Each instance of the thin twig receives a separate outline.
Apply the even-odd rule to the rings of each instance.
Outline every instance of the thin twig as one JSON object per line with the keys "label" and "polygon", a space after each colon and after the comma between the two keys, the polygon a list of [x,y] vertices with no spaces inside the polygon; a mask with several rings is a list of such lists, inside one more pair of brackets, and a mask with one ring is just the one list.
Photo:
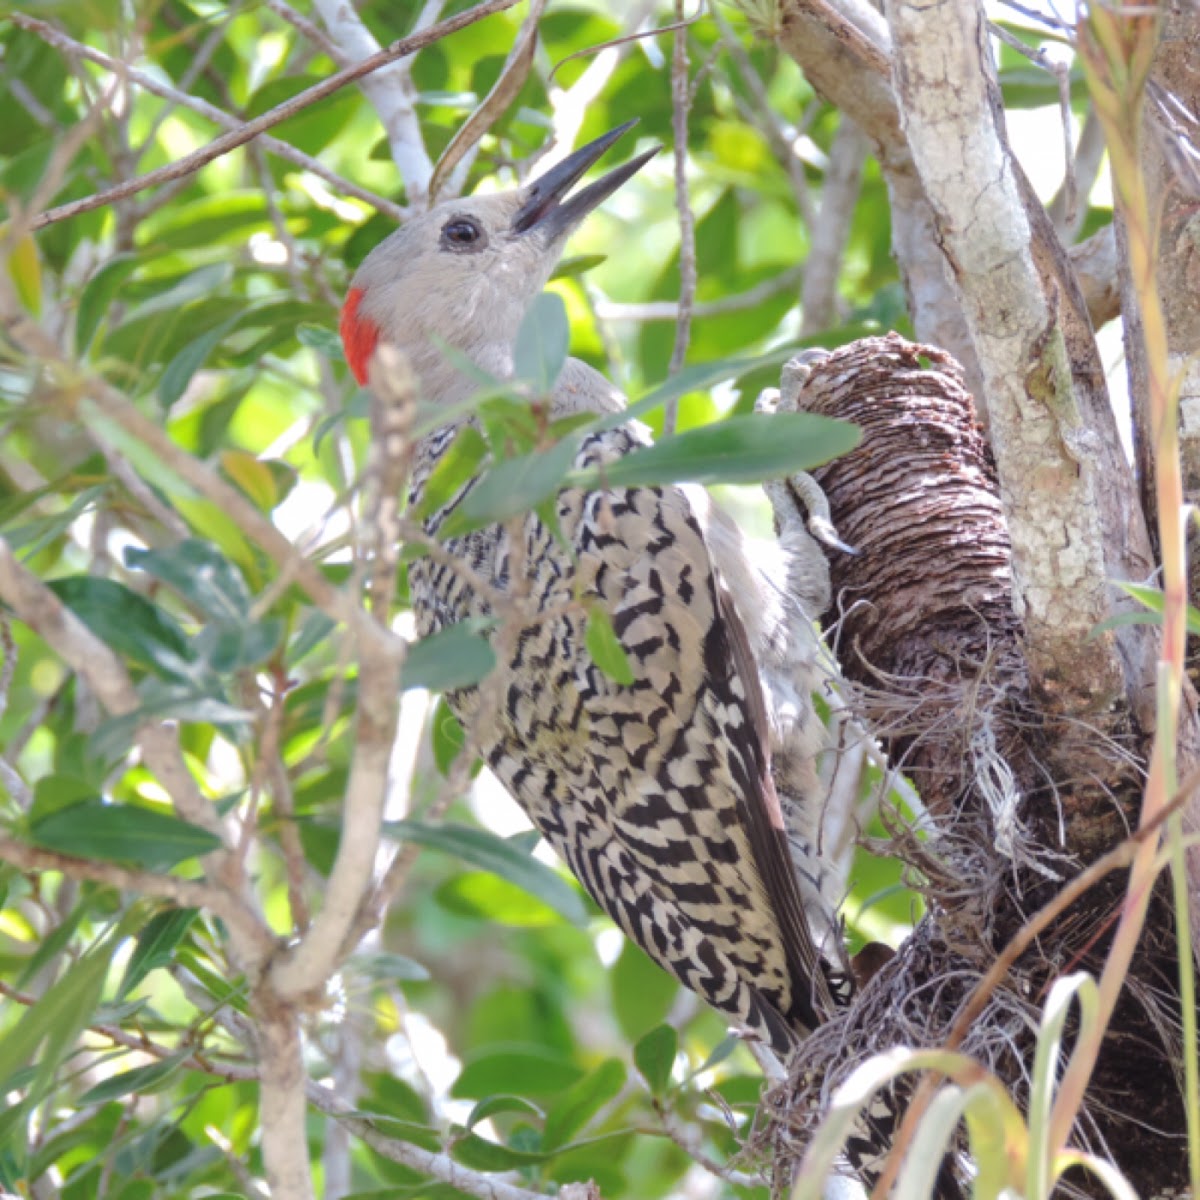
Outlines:
{"label": "thin twig", "polygon": [[[298,945],[274,964],[270,983],[276,995],[287,998],[303,995],[323,985],[342,958],[354,948],[347,938],[372,884],[379,847],[387,791],[388,771],[398,723],[400,683],[405,643],[395,638],[383,648],[360,642],[354,750],[343,808],[342,833],[320,913]],[[416,381],[408,364],[398,350],[382,345],[372,360],[370,383],[373,400],[371,446],[364,491],[361,558],[369,564],[368,586],[375,619],[382,625],[387,621],[393,597],[400,542],[398,506],[411,454],[410,432],[415,411]]]}
{"label": "thin twig", "polygon": [[[149,93],[198,113],[234,133],[244,130],[246,123],[200,98],[196,97],[73,39],[44,22],[15,12],[10,19],[20,27],[34,34],[66,55],[83,58],[111,71]],[[263,133],[259,143],[269,152],[319,177],[344,194],[361,200],[386,216],[399,221],[407,215],[407,210],[391,201],[351,182],[288,143]],[[38,219],[37,229],[51,221]]]}
{"label": "thin twig", "polygon": [[801,337],[809,336],[830,328],[836,320],[837,286],[861,182],[863,167],[869,144],[865,135],[853,121],[843,115],[835,135],[823,183],[820,208],[815,224],[811,226],[811,250],[806,261],[802,294]]}
{"label": "thin twig", "polygon": [[[0,276],[0,317],[16,345],[44,364],[56,364],[77,380],[77,385],[102,414],[130,436],[150,449],[162,464],[207,499],[219,506],[273,559],[280,570],[291,575],[319,608],[336,621],[346,623],[361,636],[370,634],[373,623],[347,595],[330,582],[315,565],[298,554],[290,540],[267,519],[239,490],[216,475],[209,467],[183,450],[121,393],[95,374],[78,377],[78,367],[70,361],[50,336],[18,307],[4,279]],[[99,444],[106,442],[96,422],[90,422],[88,433]],[[374,626],[373,632],[383,641],[395,640],[386,630]]]}
{"label": "thin twig", "polygon": [[169,900],[180,907],[196,907],[208,910],[232,927],[239,929],[266,950],[272,947],[274,939],[252,910],[228,889],[203,882],[124,867],[114,863],[89,860],[33,846],[0,834],[0,859],[23,871],[34,872],[56,871],[71,879],[95,882],[133,893]]}
{"label": "thin twig", "polygon": [[[340,71],[175,162],[96,194],[76,200],[39,214],[31,224],[35,230],[98,208],[148,188],[191,174],[209,162],[233,150],[351,83],[400,58],[411,54],[484,18],[512,7],[518,0],[484,0],[480,4],[411,37],[399,40],[369,58]],[[51,28],[23,14],[11,14],[9,19],[24,28],[33,29],[35,25]]]}
{"label": "thin twig", "polygon": [[[683,22],[683,0],[675,0],[675,13],[680,26],[674,33],[671,74],[675,201],[679,219],[680,240],[679,257],[680,290],[674,343],[668,372],[673,376],[682,368],[688,349],[697,282],[695,219],[691,207],[687,179],[688,143],[688,120],[691,98],[689,83],[688,31]],[[675,431],[678,402],[673,397],[665,406],[662,431],[668,436]]]}
{"label": "thin twig", "polygon": [[[44,584],[18,562],[7,542],[0,538],[0,597],[80,675],[113,716],[136,714],[142,703],[121,661]],[[199,790],[183,759],[176,729],[165,723],[149,719],[139,725],[136,736],[147,762],[169,794],[181,817],[221,837],[223,828],[214,808]]]}
{"label": "thin twig", "polygon": [[659,1115],[661,1119],[661,1129],[646,1127],[644,1132],[653,1136],[664,1134],[687,1154],[690,1159],[711,1175],[735,1186],[743,1188],[762,1188],[767,1181],[762,1176],[739,1171],[715,1160],[702,1149],[699,1131],[692,1126],[688,1125],[670,1108],[659,1106]]}
{"label": "thin twig", "polygon": [[[410,63],[389,61],[362,79],[361,87],[379,117],[412,208],[419,211],[426,207],[432,164],[414,106],[416,92],[412,82]],[[314,0],[314,5],[331,38],[349,62],[370,61],[381,54],[379,43],[348,0]],[[431,0],[419,16],[414,35],[424,32],[421,21],[441,6],[439,0]]]}
{"label": "thin twig", "polygon": [[[941,1048],[952,1052],[961,1045],[983,1012],[988,999],[1003,982],[1017,961],[1063,912],[1111,872],[1128,868],[1142,845],[1153,835],[1157,837],[1170,816],[1186,806],[1200,787],[1200,771],[1191,776],[1173,799],[1126,839],[1066,883],[1062,889],[1023,925],[1004,948],[961,1005]],[[929,1072],[923,1078],[907,1107],[904,1118],[893,1140],[885,1167],[872,1193],[872,1200],[886,1195],[920,1123],[941,1081],[939,1073]]]}
{"label": "thin twig", "polygon": [[317,24],[298,12],[284,0],[263,0],[266,7],[291,25],[340,67],[344,67],[349,64],[350,60],[346,53]]}
{"label": "thin twig", "polygon": [[[740,293],[735,293],[713,300],[695,302],[692,311],[694,317],[718,316],[754,307],[778,294],[800,288],[804,278],[804,266],[797,266],[788,269]],[[596,315],[600,320],[639,322],[662,321],[675,321],[679,314],[679,304],[674,301],[654,301],[639,303],[620,303],[598,298],[594,304]]]}
{"label": "thin twig", "polygon": [[[1103,126],[1093,111],[1089,111],[1085,118],[1074,153],[1068,160],[1064,185],[1048,204],[1048,211],[1064,244],[1072,243],[1081,229],[1087,209],[1087,201],[1097,180],[1106,150]],[[1074,204],[1073,210],[1068,206]]]}

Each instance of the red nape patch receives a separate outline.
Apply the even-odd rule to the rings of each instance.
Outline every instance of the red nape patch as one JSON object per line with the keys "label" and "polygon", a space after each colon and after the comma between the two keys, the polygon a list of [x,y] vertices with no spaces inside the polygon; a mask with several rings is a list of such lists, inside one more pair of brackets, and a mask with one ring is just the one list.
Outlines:
{"label": "red nape patch", "polygon": [[359,316],[358,311],[364,292],[362,288],[351,288],[342,309],[339,328],[347,361],[354,376],[361,386],[367,383],[369,361],[379,340],[380,334],[378,326],[368,318]]}

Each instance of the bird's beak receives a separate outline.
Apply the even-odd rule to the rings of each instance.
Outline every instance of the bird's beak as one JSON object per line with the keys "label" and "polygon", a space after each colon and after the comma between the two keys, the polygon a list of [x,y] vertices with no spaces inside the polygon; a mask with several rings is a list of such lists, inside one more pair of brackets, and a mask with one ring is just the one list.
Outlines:
{"label": "bird's beak", "polygon": [[552,241],[570,232],[590,212],[626,182],[662,148],[657,146],[635,157],[588,186],[564,203],[560,203],[571,188],[617,139],[638,122],[635,117],[576,151],[525,188],[523,201],[515,216],[512,227],[514,233],[522,234],[536,230]]}

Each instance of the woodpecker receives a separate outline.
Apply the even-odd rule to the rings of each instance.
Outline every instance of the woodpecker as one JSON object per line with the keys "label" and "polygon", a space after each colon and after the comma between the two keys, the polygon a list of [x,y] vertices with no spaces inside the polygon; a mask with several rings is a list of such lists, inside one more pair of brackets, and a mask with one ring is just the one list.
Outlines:
{"label": "woodpecker", "polygon": [[[819,804],[816,759],[825,742],[811,693],[820,687],[819,642],[800,596],[815,606],[828,591],[827,565],[799,523],[786,530],[766,564],[751,561],[747,541],[699,488],[666,486],[562,491],[556,501],[557,531],[530,514],[515,537],[509,522],[444,541],[446,552],[470,571],[424,556],[408,567],[413,607],[422,636],[471,617],[492,617],[495,595],[519,594],[531,618],[498,650],[497,710],[473,732],[483,758],[602,909],[648,955],[746,1034],[785,1058],[802,1037],[843,1003],[851,985],[816,849]],[[339,326],[349,366],[363,385],[377,344],[398,346],[415,370],[421,400],[445,410],[446,422],[415,447],[410,504],[416,512],[427,481],[456,436],[478,383],[462,370],[464,358],[500,379],[514,375],[513,348],[522,319],[546,283],[572,230],[658,152],[649,149],[572,195],[567,194],[634,121],[579,149],[528,185],[508,192],[447,201],[408,221],[369,253],[352,278]],[[549,415],[620,413],[626,400],[599,372],[569,358],[553,388]],[[634,673],[633,683],[619,685],[596,668],[587,650],[581,597],[605,608]],[[648,431],[633,422],[587,436],[574,463],[580,469],[609,463],[649,443]],[[468,730],[480,706],[480,689],[466,687],[446,697]],[[433,536],[476,483],[477,477],[425,522]],[[798,809],[788,829],[772,774],[773,750],[790,807]]]}

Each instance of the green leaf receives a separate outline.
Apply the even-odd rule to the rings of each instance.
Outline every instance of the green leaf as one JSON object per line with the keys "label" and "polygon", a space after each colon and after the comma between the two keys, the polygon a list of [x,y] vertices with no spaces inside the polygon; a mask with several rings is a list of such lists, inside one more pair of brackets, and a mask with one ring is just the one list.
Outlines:
{"label": "green leaf", "polygon": [[733,1034],[727,1034],[714,1048],[700,1066],[690,1073],[687,1077],[689,1081],[709,1070],[729,1058],[741,1043],[741,1039]]}
{"label": "green leaf", "polygon": [[548,395],[557,379],[566,360],[570,337],[570,330],[564,302],[561,297],[553,293],[542,293],[534,302],[521,324],[514,348],[514,364],[517,377],[531,384],[539,395]]}
{"label": "green leaf", "polygon": [[557,265],[551,274],[550,279],[554,280],[559,278],[576,277],[590,270],[606,261],[608,256],[601,254],[591,254],[563,258]]}
{"label": "green leaf", "polygon": [[112,805],[96,800],[54,812],[31,827],[28,838],[33,844],[65,854],[101,860],[126,862],[154,869],[166,869],[186,859],[203,855],[219,849],[222,843],[213,833],[162,812],[126,805]]}
{"label": "green leaf", "polygon": [[550,906],[530,895],[527,890],[490,872],[476,871],[459,874],[439,886],[435,893],[436,900],[451,912],[515,928],[536,928],[558,923],[561,917]]}
{"label": "green leaf", "polygon": [[296,330],[296,335],[301,344],[315,351],[322,356],[333,361],[344,361],[344,350],[339,336],[331,329],[325,326],[310,324],[300,324]]}
{"label": "green leaf", "polygon": [[427,982],[431,977],[429,971],[420,963],[403,955],[394,953],[380,952],[355,958],[354,963],[357,969],[368,978],[393,982]]}
{"label": "green leaf", "polygon": [[41,942],[32,956],[26,961],[16,981],[16,987],[23,987],[40,973],[45,966],[57,958],[74,936],[87,912],[86,905],[80,904],[45,938]]}
{"label": "green leaf", "polygon": [[37,780],[34,786],[34,801],[29,811],[30,820],[40,819],[53,812],[97,797],[101,789],[96,782],[63,772],[52,772]]}
{"label": "green leaf", "polygon": [[572,1140],[604,1106],[617,1097],[625,1086],[627,1075],[626,1065],[619,1059],[609,1058],[571,1087],[555,1105],[547,1117],[543,1144],[547,1150],[553,1150]]}
{"label": "green leaf", "polygon": [[[1150,586],[1123,581],[1117,581],[1117,585],[1131,597],[1144,606],[1152,616],[1148,617],[1144,614],[1116,614],[1100,624],[1095,631],[1096,633],[1125,624],[1162,624],[1165,607],[1165,598],[1162,590]],[[1188,633],[1193,636],[1200,635],[1200,610],[1189,604],[1186,617]]]}
{"label": "green leaf", "polygon": [[447,691],[476,684],[493,670],[496,663],[495,654],[487,638],[478,632],[475,623],[468,621],[452,625],[409,646],[402,673],[402,689],[407,690],[419,687],[434,691]]}
{"label": "green leaf", "polygon": [[156,913],[139,934],[126,966],[125,972],[116,994],[118,1000],[122,999],[135,989],[149,973],[156,969],[169,966],[173,960],[175,951],[198,915],[198,910],[193,908],[172,908]]}
{"label": "green leaf", "polygon": [[205,628],[195,640],[195,653],[219,676],[249,667],[257,666],[271,656],[283,640],[284,622],[277,618],[266,618],[257,622],[213,624]]}
{"label": "green leaf", "polygon": [[189,678],[194,656],[183,631],[176,621],[154,603],[118,582],[93,576],[81,575],[50,581],[47,586],[96,636],[119,655],[142,667],[153,670],[167,678]]}
{"label": "green leaf", "polygon": [[218,295],[223,287],[232,277],[232,264],[226,261],[207,264],[181,277],[152,298],[138,305],[126,318],[126,323],[132,323],[156,312],[179,309],[193,301]]}
{"label": "green leaf", "polygon": [[98,327],[122,286],[138,266],[139,258],[130,254],[116,254],[97,269],[80,292],[75,321],[75,336],[74,340],[76,356],[81,358],[90,346]]}
{"label": "green leaf", "polygon": [[351,419],[364,420],[369,416],[370,394],[366,389],[360,387],[352,394],[343,407],[336,410],[324,419],[315,427],[312,437],[314,453],[319,452],[323,441],[334,429]]}
{"label": "green leaf", "polygon": [[686,431],[596,468],[575,473],[567,482],[582,488],[652,486],[686,482],[705,484],[753,483],[805,471],[855,448],[862,431],[848,423],[807,413],[734,416],[713,425]]}
{"label": "green leaf", "polygon": [[100,998],[110,961],[119,939],[111,935],[89,950],[50,987],[37,1003],[26,1009],[0,1044],[0,1090],[9,1091],[5,1084],[17,1070],[33,1060],[45,1041],[35,1080],[31,1088],[31,1096],[41,1096],[49,1085],[61,1057],[70,1049],[79,1033],[91,1019]]}
{"label": "green leaf", "polygon": [[270,213],[262,189],[233,190],[223,187],[208,196],[186,202],[176,201],[151,214],[138,225],[139,241],[157,248],[159,255],[168,248],[176,254],[183,250],[201,249],[210,253],[218,244],[234,245],[241,249],[254,233],[271,231]]}
{"label": "green leaf", "polygon": [[589,610],[585,636],[585,645],[590,656],[598,669],[616,683],[627,686],[634,682],[634,672],[623,647],[616,634],[608,613],[598,605],[593,605]]}
{"label": "green leaf", "polygon": [[419,520],[442,509],[475,474],[488,454],[487,443],[478,429],[469,425],[463,425],[429,476],[414,514]]}
{"label": "green leaf", "polygon": [[282,499],[276,484],[276,476],[268,464],[249,452],[238,449],[225,449],[220,452],[220,461],[223,473],[236,486],[264,513],[270,513]]}
{"label": "green leaf", "polygon": [[237,323],[242,314],[236,313],[215,327],[200,335],[183,347],[165,368],[160,378],[158,389],[158,400],[164,411],[168,410],[182,397],[193,377],[216,347]]}
{"label": "green leaf", "polygon": [[90,751],[98,757],[106,759],[118,756],[127,750],[139,726],[148,721],[170,719],[184,723],[215,724],[233,728],[249,721],[253,714],[229,704],[221,696],[196,688],[170,686],[151,680],[143,683],[141,690],[145,701],[138,709],[103,722],[90,739]]}
{"label": "green leaf", "polygon": [[691,392],[707,391],[718,384],[754,371],[783,364],[796,353],[796,347],[783,347],[754,359],[728,360],[686,366],[662,384],[623,410],[606,415],[595,422],[593,427],[597,432],[619,427],[634,419],[641,419],[667,403]]}
{"label": "green leaf", "polygon": [[655,1096],[661,1096],[668,1087],[678,1048],[677,1034],[674,1028],[664,1024],[653,1029],[638,1041],[634,1048],[635,1063]]}
{"label": "green leaf", "polygon": [[517,1112],[535,1117],[540,1121],[544,1115],[541,1109],[530,1101],[519,1096],[508,1094],[499,1094],[484,1098],[474,1105],[464,1127],[469,1131],[482,1121],[496,1115]]}
{"label": "green leaf", "polygon": [[578,448],[576,438],[566,438],[552,447],[496,462],[483,476],[444,525],[440,536],[453,536],[471,526],[498,522],[526,513],[557,492],[565,481],[574,463]]}
{"label": "green leaf", "polygon": [[164,582],[202,613],[215,621],[236,623],[246,620],[252,601],[242,573],[211,543],[191,537],[166,549],[148,550],[132,547],[125,550],[125,564],[131,568],[145,571]]}
{"label": "green leaf", "polygon": [[144,1095],[158,1090],[161,1085],[176,1073],[191,1052],[181,1052],[160,1061],[144,1065],[105,1079],[87,1091],[78,1101],[79,1107],[105,1103],[131,1095]]}
{"label": "green leaf", "polygon": [[177,471],[142,441],[128,432],[91,400],[85,397],[78,402],[80,420],[93,436],[110,445],[129,461],[139,476],[154,487],[177,501],[185,500],[198,501],[198,495]]}
{"label": "green leaf", "polygon": [[107,489],[105,485],[101,484],[86,489],[74,498],[70,504],[60,512],[43,517],[36,517],[17,527],[5,530],[6,541],[13,550],[20,550],[22,559],[28,560],[65,533],[69,527],[101,497]]}
{"label": "green leaf", "polygon": [[305,619],[298,633],[287,648],[287,660],[290,665],[295,665],[305,658],[311,651],[327,640],[335,627],[335,622],[324,613],[314,610]]}
{"label": "green leaf", "polygon": [[610,973],[610,983],[613,1011],[622,1033],[628,1041],[635,1042],[656,1025],[665,1020],[678,994],[679,985],[672,976],[654,962],[634,943],[626,941]]}
{"label": "green leaf", "polygon": [[465,748],[466,742],[465,731],[443,696],[439,699],[430,722],[434,762],[437,770],[444,778],[448,777],[451,767]]}
{"label": "green leaf", "polygon": [[448,822],[434,826],[411,818],[384,824],[388,835],[447,853],[480,869],[491,872],[520,887],[558,912],[566,920],[581,927],[587,922],[588,910],[577,888],[556,871],[511,843],[488,831]]}
{"label": "green leaf", "polygon": [[519,1081],[524,1096],[542,1096],[560,1092],[577,1082],[584,1072],[568,1060],[541,1047],[513,1047],[500,1050],[490,1050],[468,1059],[449,1093],[456,1099],[482,1098],[501,1093],[515,1081]]}
{"label": "green leaf", "polygon": [[473,1133],[467,1133],[452,1144],[451,1154],[455,1161],[475,1171],[492,1172],[512,1170],[544,1162],[547,1157],[545,1153],[520,1151],[492,1142]]}
{"label": "green leaf", "polygon": [[498,394],[475,397],[475,407],[489,444],[498,448],[505,448],[507,456],[533,451],[544,431],[544,411],[539,412],[526,396],[516,393],[511,386]]}

